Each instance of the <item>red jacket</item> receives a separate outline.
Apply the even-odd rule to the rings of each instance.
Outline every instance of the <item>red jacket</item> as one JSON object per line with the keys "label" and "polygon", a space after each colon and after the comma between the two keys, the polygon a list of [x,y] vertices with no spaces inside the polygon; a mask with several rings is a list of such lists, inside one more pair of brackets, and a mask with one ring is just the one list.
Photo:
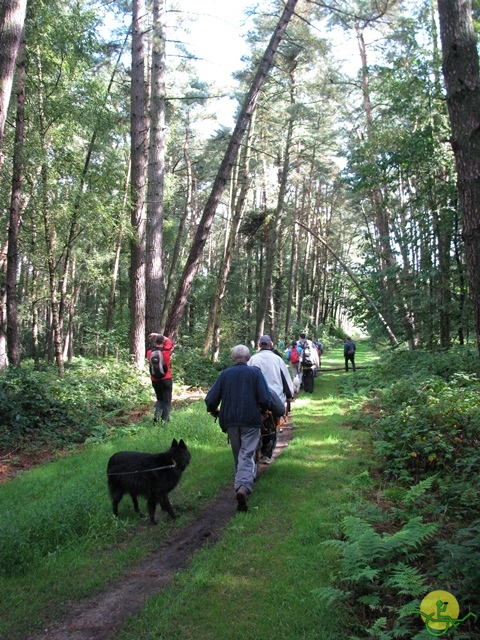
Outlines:
{"label": "red jacket", "polygon": [[[147,350],[146,355],[147,360],[149,360],[150,354],[155,350],[159,348],[162,352],[163,357],[165,363],[167,367],[167,372],[164,377],[159,380],[171,379],[172,377],[171,366],[170,366],[172,350],[173,350],[173,344],[170,338],[166,337],[164,343],[159,347],[155,346],[154,348]],[[160,379],[151,376],[151,381],[157,381]]]}

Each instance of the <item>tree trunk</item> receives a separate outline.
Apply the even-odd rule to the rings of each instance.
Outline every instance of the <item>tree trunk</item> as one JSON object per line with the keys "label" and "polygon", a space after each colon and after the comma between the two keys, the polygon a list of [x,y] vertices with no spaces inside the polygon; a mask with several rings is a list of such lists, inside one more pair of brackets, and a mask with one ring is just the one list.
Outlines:
{"label": "tree trunk", "polygon": [[266,77],[272,66],[275,54],[282,39],[298,0],[287,0],[284,10],[260,63],[249,90],[244,101],[235,127],[209,196],[186,263],[174,302],[170,311],[164,332],[172,338],[176,337],[180,323],[202,255],[203,250],[222,194],[229,177],[244,135],[256,106],[259,94]]}
{"label": "tree trunk", "polygon": [[53,347],[55,359],[60,377],[64,377],[64,370],[62,348],[62,337],[59,320],[59,308],[57,290],[56,258],[55,254],[57,233],[55,226],[55,220],[50,206],[48,194],[49,173],[47,143],[47,128],[44,111],[44,90],[43,73],[40,52],[37,47],[38,102],[40,136],[42,148],[42,162],[40,174],[41,194],[41,208],[44,226],[44,232],[46,252],[46,259],[49,283],[51,321],[50,326],[50,343]]}
{"label": "tree trunk", "polygon": [[[392,327],[395,321],[393,314],[389,309],[391,301],[399,298],[394,274],[396,263],[389,238],[389,219],[383,203],[383,196],[380,187],[375,187],[371,189],[370,198],[376,228],[378,235],[378,252],[380,257],[379,266],[380,274],[385,273],[379,280],[383,294],[385,313],[388,325]],[[367,136],[369,140],[372,136],[373,126],[372,106],[370,98],[369,77],[366,46],[364,38],[363,28],[357,26],[357,39],[362,67],[362,87]]]}
{"label": "tree trunk", "polygon": [[151,82],[150,131],[148,177],[146,261],[146,335],[160,330],[164,293],[163,260],[163,203],[165,159],[165,27],[164,23],[165,9],[164,0],[153,0],[153,40]]}
{"label": "tree trunk", "polygon": [[146,8],[144,0],[133,0],[132,37],[132,69],[131,92],[131,160],[132,164],[131,175],[131,222],[133,237],[130,244],[131,252],[130,275],[130,351],[133,362],[139,370],[143,367],[145,354],[145,222],[144,218],[145,202],[146,158],[145,88],[144,81],[145,57],[145,18]]}
{"label": "tree trunk", "polygon": [[7,257],[7,243],[2,249],[0,253],[0,372],[4,370],[8,365],[6,331],[7,320],[6,313],[6,279]]}
{"label": "tree trunk", "polygon": [[183,213],[179,223],[174,249],[171,260],[161,320],[160,330],[164,327],[167,319],[168,309],[173,295],[174,279],[184,240],[183,234],[188,217],[191,213],[192,208],[193,190],[193,178],[191,162],[189,154],[190,125],[188,116],[187,114],[185,137],[183,149],[183,155],[185,163],[186,176],[185,195],[185,204]]}
{"label": "tree trunk", "polygon": [[18,247],[18,238],[21,215],[21,187],[23,179],[23,149],[25,122],[24,118],[25,110],[25,40],[22,36],[18,54],[17,85],[17,107],[12,177],[12,187],[8,236],[7,268],[6,279],[7,327],[7,348],[9,363],[15,366],[20,366],[20,356],[18,326],[17,299]]}
{"label": "tree trunk", "polygon": [[222,304],[230,271],[239,228],[242,220],[244,206],[250,183],[249,172],[251,143],[253,137],[255,116],[253,114],[250,124],[242,166],[240,192],[234,206],[234,214],[231,223],[225,254],[220,266],[219,276],[209,319],[205,335],[203,350],[203,354],[207,356],[211,343],[212,345],[211,334],[213,337],[212,362],[217,362],[219,356],[220,336],[220,332],[222,309]]}
{"label": "tree trunk", "polygon": [[[106,318],[106,328],[107,334],[114,328],[115,320],[115,302],[116,286],[118,275],[125,222],[125,214],[127,206],[128,192],[130,180],[130,175],[131,163],[129,158],[125,179],[123,200],[118,225],[118,230],[116,242],[115,254],[111,279],[109,301]],[[105,344],[105,356],[108,352],[108,343]]]}
{"label": "tree trunk", "polygon": [[27,0],[2,0],[0,15],[0,171],[2,170],[3,164],[3,144],[5,125],[12,87],[16,64],[18,50],[20,45],[25,19]]}
{"label": "tree trunk", "polygon": [[463,225],[462,236],[464,240],[469,277],[470,293],[474,310],[477,347],[480,356],[480,133],[480,88],[479,61],[477,49],[477,40],[472,21],[472,0],[438,0],[443,62],[443,71],[447,95],[447,102],[452,134],[451,141],[457,169],[459,198],[463,217]]}

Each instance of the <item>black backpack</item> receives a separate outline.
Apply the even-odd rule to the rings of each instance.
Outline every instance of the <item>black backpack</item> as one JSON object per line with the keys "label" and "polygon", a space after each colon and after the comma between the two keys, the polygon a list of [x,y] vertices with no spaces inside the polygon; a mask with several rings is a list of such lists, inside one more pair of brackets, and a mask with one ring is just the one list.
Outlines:
{"label": "black backpack", "polygon": [[163,356],[162,351],[158,349],[151,351],[149,359],[149,368],[151,376],[158,378],[162,378],[166,375],[167,371],[167,366],[165,363]]}
{"label": "black backpack", "polygon": [[311,352],[311,348],[307,345],[304,346],[302,353],[302,367],[305,368],[309,368],[313,367],[313,362]]}

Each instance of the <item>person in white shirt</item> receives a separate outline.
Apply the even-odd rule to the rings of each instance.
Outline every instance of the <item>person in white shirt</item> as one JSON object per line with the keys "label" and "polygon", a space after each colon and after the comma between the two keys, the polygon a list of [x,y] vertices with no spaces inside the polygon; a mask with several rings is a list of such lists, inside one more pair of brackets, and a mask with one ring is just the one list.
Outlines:
{"label": "person in white shirt", "polygon": [[248,362],[248,366],[256,366],[261,369],[268,384],[269,388],[273,390],[284,403],[288,394],[291,399],[294,393],[292,380],[286,365],[282,357],[273,353],[273,343],[268,335],[264,335],[260,339],[258,344],[259,350],[256,354],[252,356]]}

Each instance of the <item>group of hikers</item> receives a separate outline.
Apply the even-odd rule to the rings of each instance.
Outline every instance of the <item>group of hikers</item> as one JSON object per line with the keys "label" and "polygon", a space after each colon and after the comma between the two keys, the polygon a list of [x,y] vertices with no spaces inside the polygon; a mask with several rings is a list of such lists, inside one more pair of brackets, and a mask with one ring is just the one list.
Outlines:
{"label": "group of hikers", "polygon": [[303,388],[305,392],[313,393],[314,387],[314,379],[317,375],[318,370],[320,369],[321,357],[323,354],[323,345],[318,340],[314,341],[309,337],[304,334],[300,334],[299,339],[292,342],[286,353],[286,360],[289,362],[291,371],[297,390]]}
{"label": "group of hikers", "polygon": [[[247,346],[238,343],[231,351],[232,366],[223,370],[205,397],[207,411],[219,420],[221,429],[228,434],[234,461],[234,488],[238,511],[248,511],[248,499],[253,490],[256,473],[257,456],[265,417],[269,414],[274,417],[274,430],[286,413],[289,402],[302,387],[307,392],[313,393],[314,379],[320,367],[323,345],[302,333],[297,341],[292,341],[284,355],[276,349],[269,335],[263,335],[258,342],[258,350],[253,356]],[[172,378],[170,362],[173,345],[171,339],[161,334],[153,333],[148,336],[153,344],[146,354],[150,367],[151,378],[156,397],[154,420],[167,423],[170,415],[172,394]],[[350,361],[355,372],[355,344],[349,337],[344,344],[345,367],[347,372]],[[272,460],[273,447],[265,437],[261,444],[261,462],[267,464]],[[290,374],[284,359],[290,364]]]}

